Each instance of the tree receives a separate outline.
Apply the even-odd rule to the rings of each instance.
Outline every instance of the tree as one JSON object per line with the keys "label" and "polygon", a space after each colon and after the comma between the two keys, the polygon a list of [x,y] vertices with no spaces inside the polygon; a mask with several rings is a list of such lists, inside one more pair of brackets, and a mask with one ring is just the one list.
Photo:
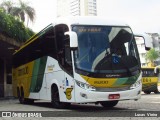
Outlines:
{"label": "tree", "polygon": [[13,15],[19,17],[21,21],[25,22],[26,18],[25,16],[27,16],[28,20],[31,20],[33,22],[35,18],[35,12],[34,8],[33,8],[28,5],[29,3],[21,1],[22,0],[19,0],[19,5],[18,6],[13,8],[12,13]]}
{"label": "tree", "polygon": [[14,39],[18,42],[24,42],[28,39],[35,34],[31,29],[25,27],[23,22],[18,19],[15,19],[15,17],[9,14],[5,14],[7,13],[3,11],[5,10],[0,9],[0,38],[1,36],[3,40],[2,34],[3,35]]}
{"label": "tree", "polygon": [[10,14],[17,17],[23,22],[27,21],[26,20],[26,16],[28,18],[27,23],[27,27],[28,25],[29,20],[33,22],[35,18],[35,12],[34,8],[30,7],[28,2],[25,2],[21,0],[19,0],[19,4],[18,2],[17,7],[12,1],[8,0],[9,1],[3,1],[1,5],[0,3],[0,8],[1,8],[8,14]]}
{"label": "tree", "polygon": [[0,8],[4,10],[6,13],[11,14],[12,10],[15,4],[11,1],[9,0],[8,1],[4,1],[0,4]]}
{"label": "tree", "polygon": [[146,53],[145,58],[147,60],[151,63],[151,66],[155,66],[154,63],[154,62],[159,56],[159,54],[157,50],[156,52],[154,48],[151,49]]}

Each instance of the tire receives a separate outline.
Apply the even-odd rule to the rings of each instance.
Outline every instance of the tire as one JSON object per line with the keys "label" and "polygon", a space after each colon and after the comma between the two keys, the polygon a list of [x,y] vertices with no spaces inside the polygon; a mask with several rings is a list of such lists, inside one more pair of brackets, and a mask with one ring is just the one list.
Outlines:
{"label": "tire", "polygon": [[117,105],[118,103],[117,99],[116,101],[104,101],[99,103],[104,107],[113,107]]}
{"label": "tire", "polygon": [[17,88],[17,96],[19,99],[20,95],[20,91],[18,87]]}
{"label": "tire", "polygon": [[150,94],[152,92],[150,91],[144,91],[145,94]]}
{"label": "tire", "polygon": [[153,92],[156,94],[158,94],[159,93],[158,89]]}
{"label": "tire", "polygon": [[28,104],[34,104],[34,99],[25,99],[27,105]]}
{"label": "tire", "polygon": [[71,103],[60,102],[59,93],[57,86],[53,86],[52,89],[51,93],[51,97],[52,101],[51,102],[54,108],[61,109],[65,108],[69,108],[70,104]]}
{"label": "tire", "polygon": [[34,99],[32,99],[24,98],[24,91],[22,87],[21,90],[19,97],[19,102],[22,104],[33,104],[34,103]]}
{"label": "tire", "polygon": [[25,98],[24,97],[24,92],[23,88],[21,88],[19,97],[19,101],[21,104],[25,104],[26,102]]}

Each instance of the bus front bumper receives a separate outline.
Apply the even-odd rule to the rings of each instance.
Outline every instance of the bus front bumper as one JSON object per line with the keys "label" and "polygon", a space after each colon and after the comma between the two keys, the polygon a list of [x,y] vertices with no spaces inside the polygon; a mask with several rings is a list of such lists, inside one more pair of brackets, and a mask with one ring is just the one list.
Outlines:
{"label": "bus front bumper", "polygon": [[124,91],[108,92],[103,92],[93,91],[89,91],[79,87],[79,86],[74,87],[76,88],[75,93],[75,102],[78,103],[86,103],[93,102],[108,101],[119,100],[117,101],[126,100],[137,100],[141,98],[142,84],[140,84],[140,86],[134,89]]}

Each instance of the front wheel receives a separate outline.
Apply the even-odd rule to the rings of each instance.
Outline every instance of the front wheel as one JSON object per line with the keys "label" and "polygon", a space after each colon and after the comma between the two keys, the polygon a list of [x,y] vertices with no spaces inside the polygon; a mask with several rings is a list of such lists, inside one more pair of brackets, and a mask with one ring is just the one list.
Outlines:
{"label": "front wheel", "polygon": [[150,91],[144,91],[145,94],[150,94],[152,92]]}
{"label": "front wheel", "polygon": [[68,108],[70,105],[70,103],[68,103],[60,102],[59,93],[58,89],[55,85],[52,89],[52,94],[51,92],[52,96],[51,95],[52,99],[52,102],[51,100],[53,107],[60,109],[64,108]]}
{"label": "front wheel", "polygon": [[159,92],[157,88],[154,92],[156,94],[160,93]]}
{"label": "front wheel", "polygon": [[105,101],[99,103],[104,107],[113,107],[118,104],[118,103],[117,99],[116,101]]}

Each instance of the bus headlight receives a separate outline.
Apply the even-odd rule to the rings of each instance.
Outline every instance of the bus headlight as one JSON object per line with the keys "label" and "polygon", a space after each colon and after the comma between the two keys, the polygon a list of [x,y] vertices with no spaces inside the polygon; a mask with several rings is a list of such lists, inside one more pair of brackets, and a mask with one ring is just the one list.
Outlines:
{"label": "bus headlight", "polygon": [[134,89],[140,86],[141,82],[141,79],[138,80],[133,84],[130,86],[130,89]]}
{"label": "bus headlight", "polygon": [[97,89],[95,87],[85,83],[75,80],[76,84],[80,87],[86,90],[95,91]]}

